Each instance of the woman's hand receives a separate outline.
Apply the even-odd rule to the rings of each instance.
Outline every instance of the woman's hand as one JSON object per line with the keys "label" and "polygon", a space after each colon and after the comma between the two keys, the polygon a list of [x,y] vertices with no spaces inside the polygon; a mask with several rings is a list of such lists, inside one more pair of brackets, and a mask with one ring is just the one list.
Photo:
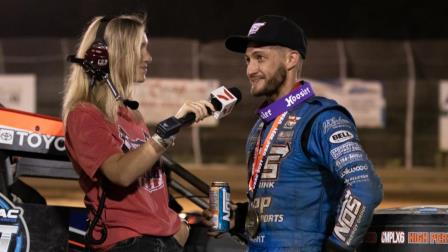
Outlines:
{"label": "woman's hand", "polygon": [[204,100],[200,100],[198,101],[189,101],[185,102],[175,115],[176,118],[180,118],[186,115],[187,113],[192,112],[195,114],[195,122],[198,122],[204,118],[209,116],[207,109],[208,107],[213,113],[215,110],[214,106],[209,102],[211,101]]}

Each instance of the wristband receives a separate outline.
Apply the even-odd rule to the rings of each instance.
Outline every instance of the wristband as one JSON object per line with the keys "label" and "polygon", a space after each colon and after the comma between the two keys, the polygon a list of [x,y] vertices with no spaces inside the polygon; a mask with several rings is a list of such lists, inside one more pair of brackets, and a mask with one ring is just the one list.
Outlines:
{"label": "wristband", "polygon": [[165,139],[161,138],[158,134],[153,134],[151,138],[149,139],[150,143],[156,151],[156,152],[160,153],[164,152],[170,147],[174,144],[174,137],[170,137]]}
{"label": "wristband", "polygon": [[191,227],[187,220],[185,219],[181,219],[181,220],[186,226],[188,231],[190,231]]}

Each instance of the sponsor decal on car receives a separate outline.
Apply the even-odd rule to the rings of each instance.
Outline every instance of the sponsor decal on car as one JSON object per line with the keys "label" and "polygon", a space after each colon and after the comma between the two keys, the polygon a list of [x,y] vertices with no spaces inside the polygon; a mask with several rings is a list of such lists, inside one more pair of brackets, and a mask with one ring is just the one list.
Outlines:
{"label": "sponsor decal on car", "polygon": [[56,151],[63,152],[65,151],[65,140],[63,136],[55,136],[24,131],[14,129],[0,128],[0,144],[16,145],[22,147],[45,151],[51,150],[55,149]]}
{"label": "sponsor decal on car", "polygon": [[14,131],[9,129],[0,128],[0,143],[5,144],[13,145],[14,135]]}
{"label": "sponsor decal on car", "polygon": [[0,194],[0,229],[1,237],[0,248],[0,252],[6,252],[10,251],[19,252],[28,252],[30,244],[29,233],[27,225],[23,217],[24,212],[22,208],[17,207],[2,194]]}
{"label": "sponsor decal on car", "polygon": [[381,234],[381,243],[388,244],[404,244],[405,242],[405,232],[401,231],[383,231]]}
{"label": "sponsor decal on car", "polygon": [[408,232],[408,236],[407,234],[409,244],[429,244],[430,239],[428,238],[430,237],[429,232]]}

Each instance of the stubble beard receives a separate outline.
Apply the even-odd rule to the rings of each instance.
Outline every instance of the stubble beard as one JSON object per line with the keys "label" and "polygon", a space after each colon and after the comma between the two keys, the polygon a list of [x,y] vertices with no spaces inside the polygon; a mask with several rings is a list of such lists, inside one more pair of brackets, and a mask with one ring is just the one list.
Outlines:
{"label": "stubble beard", "polygon": [[271,78],[267,80],[264,88],[258,92],[251,90],[252,95],[256,97],[265,96],[269,97],[277,93],[281,86],[284,85],[286,79],[287,73],[286,67],[282,65],[279,65],[279,66]]}

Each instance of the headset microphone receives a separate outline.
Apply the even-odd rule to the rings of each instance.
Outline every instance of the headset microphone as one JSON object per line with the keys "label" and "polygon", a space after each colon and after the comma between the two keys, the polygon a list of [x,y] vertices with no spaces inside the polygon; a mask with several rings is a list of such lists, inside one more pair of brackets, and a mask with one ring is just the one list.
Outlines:
{"label": "headset microphone", "polygon": [[123,99],[113,84],[109,76],[109,73],[105,72],[105,70],[94,66],[92,62],[88,60],[75,57],[75,55],[71,55],[67,57],[67,61],[78,64],[78,65],[82,66],[86,73],[87,73],[91,76],[91,80],[90,87],[91,89],[95,85],[95,81],[103,81],[103,79],[117,101],[121,100],[125,106],[129,107],[130,109],[135,110],[139,108],[139,103],[136,101],[128,99]]}
{"label": "headset microphone", "polygon": [[140,104],[136,101],[131,100],[122,98],[109,76],[109,57],[108,48],[107,44],[104,39],[104,34],[106,27],[108,23],[114,17],[105,17],[100,20],[100,24],[98,28],[95,41],[92,44],[86,51],[84,59],[78,58],[74,55],[67,56],[67,61],[80,65],[91,78],[90,85],[89,85],[91,90],[97,81],[104,81],[112,93],[114,97],[117,101],[122,101],[124,105],[128,107],[133,110],[137,110]]}
{"label": "headset microphone", "polygon": [[123,102],[123,104],[133,110],[134,110],[138,109],[139,105],[140,104],[136,101],[128,99],[124,99]]}

